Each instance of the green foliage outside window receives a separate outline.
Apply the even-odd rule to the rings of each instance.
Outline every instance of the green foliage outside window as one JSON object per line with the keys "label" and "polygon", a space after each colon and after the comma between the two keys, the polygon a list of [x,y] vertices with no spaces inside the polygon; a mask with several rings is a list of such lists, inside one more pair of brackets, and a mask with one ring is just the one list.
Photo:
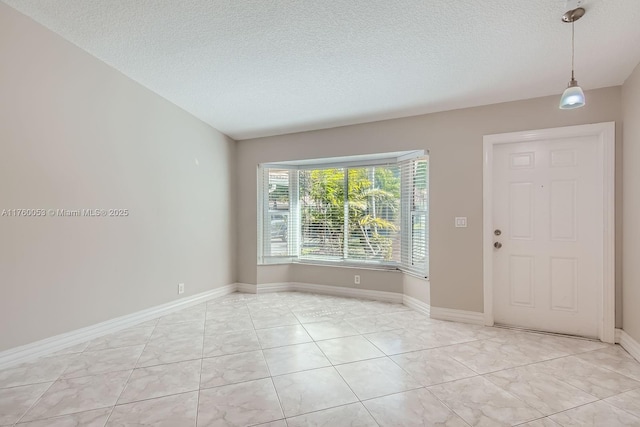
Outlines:
{"label": "green foliage outside window", "polygon": [[[399,239],[398,233],[400,217],[400,174],[398,166],[376,167],[301,171],[299,176],[303,243],[300,255],[307,256],[320,255],[343,256],[346,230],[348,258],[382,260],[399,260],[399,249],[394,250],[394,240]],[[345,170],[348,175],[348,182],[346,211],[348,220],[345,227]]]}

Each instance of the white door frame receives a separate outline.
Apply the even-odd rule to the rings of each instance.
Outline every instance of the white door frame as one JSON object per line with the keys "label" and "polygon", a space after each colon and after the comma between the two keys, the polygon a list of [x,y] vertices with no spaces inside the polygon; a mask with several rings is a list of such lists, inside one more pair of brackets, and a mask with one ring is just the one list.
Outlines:
{"label": "white door frame", "polygon": [[602,123],[491,135],[485,135],[483,139],[483,212],[484,318],[485,325],[490,326],[494,325],[493,304],[493,193],[493,150],[495,145],[502,144],[585,136],[598,136],[598,154],[602,160],[604,200],[603,249],[603,276],[600,282],[599,325],[599,337],[602,342],[614,343],[615,337],[615,180],[615,122]]}

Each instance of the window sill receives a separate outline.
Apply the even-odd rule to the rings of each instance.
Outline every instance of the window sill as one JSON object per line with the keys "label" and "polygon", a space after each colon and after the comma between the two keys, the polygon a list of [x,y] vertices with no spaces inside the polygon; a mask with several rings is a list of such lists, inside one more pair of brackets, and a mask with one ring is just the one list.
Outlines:
{"label": "window sill", "polygon": [[328,261],[308,259],[277,258],[279,259],[271,259],[266,261],[258,262],[257,266],[286,265],[299,265],[320,266],[329,267],[348,268],[364,270],[387,271],[396,271],[400,272],[400,270],[397,266],[393,265],[366,263]]}
{"label": "window sill", "polygon": [[260,267],[264,266],[287,265],[303,265],[314,266],[331,267],[344,268],[375,271],[398,272],[422,280],[429,281],[429,277],[418,274],[413,272],[402,270],[395,265],[366,263],[332,261],[328,261],[309,259],[299,259],[282,257],[284,258],[273,258],[266,261],[259,262],[256,264]]}
{"label": "window sill", "polygon": [[317,260],[309,259],[299,259],[292,262],[294,264],[302,265],[319,266],[330,267],[347,268],[364,270],[387,271],[394,271],[401,272],[396,266],[380,264],[380,265],[365,263],[343,262],[334,262]]}

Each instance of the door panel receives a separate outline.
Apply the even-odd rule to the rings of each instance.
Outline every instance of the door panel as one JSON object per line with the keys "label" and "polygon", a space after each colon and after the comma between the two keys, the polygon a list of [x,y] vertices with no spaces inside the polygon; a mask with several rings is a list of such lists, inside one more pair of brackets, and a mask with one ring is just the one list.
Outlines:
{"label": "door panel", "polygon": [[576,258],[569,258],[551,257],[551,309],[554,310],[577,312],[578,308],[577,302],[578,290],[578,263]]}
{"label": "door panel", "polygon": [[603,234],[603,208],[602,165],[598,157],[598,140],[595,136],[495,145],[493,155],[493,227],[501,232],[493,238],[503,246],[493,251],[494,322],[541,330],[593,337],[597,337],[600,300],[598,290],[602,286]]}
{"label": "door panel", "polygon": [[576,213],[576,206],[577,184],[576,180],[555,180],[551,182],[550,195],[551,198],[550,203],[551,241],[576,241],[576,228],[577,224]]}
{"label": "door panel", "polygon": [[510,294],[511,298],[510,303],[514,306],[534,307],[534,286],[535,282],[534,278],[535,274],[534,267],[534,257],[530,256],[523,256],[513,255],[510,257],[509,274]]}
{"label": "door panel", "polygon": [[532,182],[518,182],[514,183],[510,183],[509,206],[509,213],[510,233],[511,239],[529,240],[533,240],[533,222],[534,206],[535,202]]}

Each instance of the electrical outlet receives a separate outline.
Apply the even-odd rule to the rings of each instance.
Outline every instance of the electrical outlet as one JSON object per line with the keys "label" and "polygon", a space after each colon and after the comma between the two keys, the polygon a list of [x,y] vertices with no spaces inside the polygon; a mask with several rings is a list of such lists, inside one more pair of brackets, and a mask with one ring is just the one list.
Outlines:
{"label": "electrical outlet", "polygon": [[355,275],[354,278],[354,283],[356,284],[360,284],[360,275]]}
{"label": "electrical outlet", "polygon": [[179,285],[178,283],[178,294],[183,294],[184,292],[184,283],[180,283]]}

